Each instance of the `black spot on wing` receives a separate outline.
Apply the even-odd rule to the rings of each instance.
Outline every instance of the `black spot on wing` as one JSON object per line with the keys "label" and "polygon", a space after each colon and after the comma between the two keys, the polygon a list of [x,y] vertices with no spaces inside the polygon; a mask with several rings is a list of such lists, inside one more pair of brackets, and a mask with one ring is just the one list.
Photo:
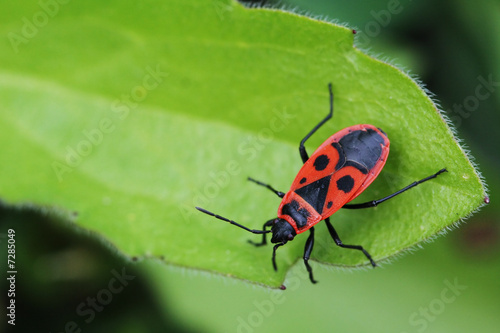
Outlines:
{"label": "black spot on wing", "polygon": [[330,160],[327,155],[319,155],[315,160],[313,164],[315,168],[317,171],[321,171],[325,169],[328,165],[330,161]]}
{"label": "black spot on wing", "polygon": [[364,166],[367,170],[371,170],[375,165],[381,156],[382,152],[382,146],[384,143],[384,138],[379,133],[372,129],[368,129],[364,130],[359,130],[351,132],[338,141],[343,150],[347,161],[352,161]]}
{"label": "black spot on wing", "polygon": [[332,207],[333,203],[334,202],[330,201],[327,203],[327,208],[330,209]]}
{"label": "black spot on wing", "polygon": [[328,192],[331,177],[327,176],[298,189],[294,191],[300,196],[316,210],[320,214],[322,214],[323,208]]}
{"label": "black spot on wing", "polygon": [[353,188],[355,183],[353,178],[351,176],[347,175],[338,179],[336,183],[337,184],[337,188],[345,193],[349,193],[352,189]]}
{"label": "black spot on wing", "polygon": [[305,183],[307,180],[304,176],[299,182],[301,184]]}
{"label": "black spot on wing", "polygon": [[310,214],[306,209],[300,208],[300,206],[298,202],[294,200],[291,201],[291,202],[284,205],[282,209],[282,214],[289,215],[295,221],[298,228],[302,228],[306,226],[308,217],[310,216]]}

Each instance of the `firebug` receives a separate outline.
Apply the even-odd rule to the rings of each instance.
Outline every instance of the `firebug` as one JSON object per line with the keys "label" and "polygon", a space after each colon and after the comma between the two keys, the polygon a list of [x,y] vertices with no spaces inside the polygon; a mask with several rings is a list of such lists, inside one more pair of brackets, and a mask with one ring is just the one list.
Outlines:
{"label": "firebug", "polygon": [[259,247],[266,244],[266,233],[272,233],[271,242],[275,244],[273,248],[272,261],[273,267],[277,271],[276,258],[276,249],[292,240],[299,234],[309,230],[309,236],[306,240],[303,259],[305,265],[312,283],[316,283],[311,267],[308,262],[314,245],[314,226],[321,221],[325,221],[327,228],[336,245],[343,248],[359,250],[366,256],[372,266],[376,268],[376,264],[371,255],[361,245],[348,245],[343,243],[330,221],[330,216],[341,208],[350,209],[360,209],[374,207],[420,184],[436,177],[447,170],[443,168],[434,174],[414,182],[398,191],[380,199],[362,203],[348,204],[364,191],[378,176],[385,164],[388,156],[390,143],[386,133],[381,129],[372,125],[362,124],[351,126],[334,134],[329,138],[309,157],[304,145],[307,140],[324,124],[333,116],[333,101],[334,97],[331,82],[329,86],[330,108],[328,115],[315,126],[301,141],[299,147],[300,156],[304,164],[293,181],[290,190],[286,193],[276,190],[271,186],[251,178],[247,179],[267,188],[283,200],[278,208],[278,217],[264,223],[262,230],[250,229],[234,221],[208,211],[200,207],[196,207],[199,211],[232,224],[255,234],[262,234],[262,241],[257,243],[250,242]]}

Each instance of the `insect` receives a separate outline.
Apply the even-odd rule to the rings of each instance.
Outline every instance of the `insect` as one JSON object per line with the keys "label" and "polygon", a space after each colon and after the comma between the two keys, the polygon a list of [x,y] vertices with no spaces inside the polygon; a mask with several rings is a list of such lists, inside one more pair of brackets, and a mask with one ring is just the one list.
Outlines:
{"label": "insect", "polygon": [[380,199],[362,203],[348,204],[366,189],[380,173],[386,162],[389,152],[390,142],[385,132],[372,125],[363,124],[351,126],[336,133],[329,138],[309,157],[304,145],[307,140],[323,125],[333,116],[333,93],[331,82],[329,86],[330,108],[328,115],[315,126],[301,141],[299,147],[299,153],[304,164],[300,170],[287,193],[275,190],[272,186],[250,178],[247,179],[268,189],[282,199],[278,209],[278,216],[264,223],[262,230],[251,229],[234,221],[213,213],[202,208],[196,207],[199,211],[234,225],[255,234],[262,234],[262,242],[250,242],[257,246],[267,245],[266,233],[272,233],[271,242],[275,244],[273,248],[272,259],[273,268],[277,271],[276,258],[276,250],[295,238],[299,234],[309,230],[309,236],[305,243],[303,260],[311,282],[316,283],[311,266],[308,262],[314,245],[314,225],[324,220],[328,230],[335,243],[339,247],[361,251],[375,268],[376,264],[372,257],[362,246],[344,244],[330,222],[330,216],[341,208],[350,209],[360,209],[374,207],[420,184],[436,177],[447,170],[443,168],[434,174],[414,182],[398,191]]}

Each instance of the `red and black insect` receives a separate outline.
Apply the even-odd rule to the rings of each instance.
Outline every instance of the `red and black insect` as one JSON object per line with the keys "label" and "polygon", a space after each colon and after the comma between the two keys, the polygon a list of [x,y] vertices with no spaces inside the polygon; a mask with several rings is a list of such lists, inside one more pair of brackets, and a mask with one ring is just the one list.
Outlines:
{"label": "red and black insect", "polygon": [[[280,197],[282,201],[278,209],[278,217],[265,222],[262,230],[250,229],[234,221],[208,211],[202,208],[196,207],[200,211],[216,218],[230,223],[255,234],[263,234],[263,240],[258,243],[250,242],[257,246],[266,245],[266,233],[272,233],[271,243],[275,243],[272,256],[273,267],[277,271],[276,260],[276,249],[294,239],[296,235],[309,230],[310,234],[305,244],[303,259],[312,283],[316,283],[313,277],[312,269],[308,262],[314,245],[314,225],[324,219],[328,230],[335,243],[340,247],[362,251],[374,268],[376,264],[370,255],[361,245],[347,245],[341,241],[336,231],[330,222],[330,216],[341,208],[356,209],[373,207],[441,174],[448,170],[442,169],[432,175],[415,182],[390,195],[378,200],[355,204],[348,204],[366,189],[375,179],[381,171],[388,157],[390,142],[385,132],[375,126],[363,124],[351,126],[340,131],[330,137],[309,157],[303,144],[333,115],[333,98],[332,85],[329,83],[330,103],[330,113],[310,131],[301,141],[299,147],[300,155],[304,164],[298,173],[290,189],[287,193],[276,190],[270,185],[248,178],[257,184],[266,187]],[[266,229],[271,226],[271,230]]]}

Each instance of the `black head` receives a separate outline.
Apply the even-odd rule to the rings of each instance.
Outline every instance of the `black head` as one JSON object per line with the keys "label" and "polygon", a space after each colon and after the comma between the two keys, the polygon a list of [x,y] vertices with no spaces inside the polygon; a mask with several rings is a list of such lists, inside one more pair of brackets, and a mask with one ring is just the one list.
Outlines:
{"label": "black head", "polygon": [[285,220],[280,218],[276,218],[271,228],[272,236],[271,243],[280,243],[284,244],[289,241],[293,240],[296,235],[294,228]]}

